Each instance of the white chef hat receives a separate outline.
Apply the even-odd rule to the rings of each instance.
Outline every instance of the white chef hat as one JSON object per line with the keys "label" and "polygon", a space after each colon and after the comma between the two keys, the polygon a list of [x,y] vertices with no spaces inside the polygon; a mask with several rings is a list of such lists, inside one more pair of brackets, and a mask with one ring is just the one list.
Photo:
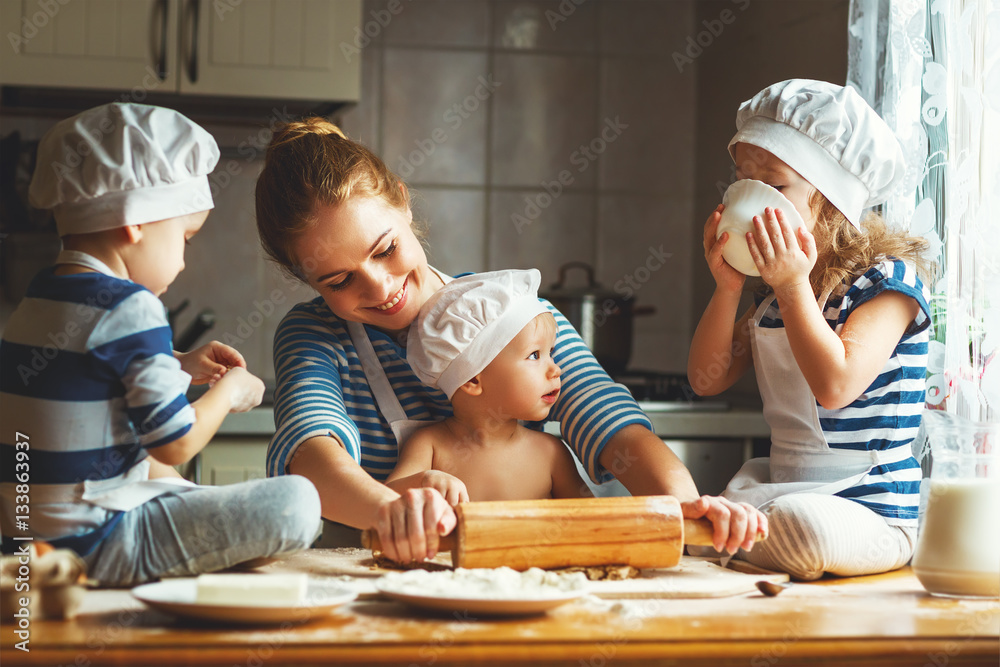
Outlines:
{"label": "white chef hat", "polygon": [[112,103],[90,109],[58,123],[43,138],[39,144],[36,167],[29,189],[30,202],[34,207],[53,210],[60,235],[94,232],[129,225],[136,225],[205,211],[214,207],[208,176],[218,162],[219,150],[215,140],[206,130],[176,111],[160,107],[127,103]]}
{"label": "white chef hat", "polygon": [[790,166],[821,192],[858,229],[863,209],[884,202],[902,179],[906,168],[902,150],[891,129],[854,89],[816,80],[794,79],[771,85],[740,105],[736,118],[737,132],[729,144],[729,150],[735,161],[735,144],[743,142],[765,149]]}
{"label": "white chef hat", "polygon": [[429,386],[440,388],[450,399],[458,388],[481,372],[532,319],[548,310],[538,299],[537,291],[540,283],[540,274],[536,269],[524,270],[506,270],[474,274],[452,280],[428,299],[409,329],[406,358],[418,378]]}

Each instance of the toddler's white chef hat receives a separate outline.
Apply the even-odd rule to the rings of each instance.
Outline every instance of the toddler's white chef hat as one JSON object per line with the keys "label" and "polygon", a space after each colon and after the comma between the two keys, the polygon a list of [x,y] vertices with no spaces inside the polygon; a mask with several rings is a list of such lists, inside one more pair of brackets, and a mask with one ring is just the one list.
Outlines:
{"label": "toddler's white chef hat", "polygon": [[112,103],[90,109],[58,123],[44,136],[39,145],[36,166],[29,189],[29,200],[34,207],[53,210],[60,235],[95,232],[124,226],[142,224],[208,210],[214,207],[208,176],[218,162],[219,150],[214,138],[204,129],[180,113],[166,108],[128,103]]}
{"label": "toddler's white chef hat", "polygon": [[408,330],[406,358],[419,379],[429,386],[440,388],[450,399],[458,388],[481,372],[532,319],[548,310],[538,298],[537,292],[540,282],[540,274],[536,269],[524,270],[506,270],[474,274],[452,280],[429,298]]}
{"label": "toddler's white chef hat", "polygon": [[765,149],[790,166],[821,192],[859,229],[862,209],[884,202],[903,178],[906,167],[901,147],[891,129],[854,89],[816,80],[793,79],[771,85],[740,105],[736,119],[737,131],[729,144],[729,150],[735,161],[735,144],[743,142]]}

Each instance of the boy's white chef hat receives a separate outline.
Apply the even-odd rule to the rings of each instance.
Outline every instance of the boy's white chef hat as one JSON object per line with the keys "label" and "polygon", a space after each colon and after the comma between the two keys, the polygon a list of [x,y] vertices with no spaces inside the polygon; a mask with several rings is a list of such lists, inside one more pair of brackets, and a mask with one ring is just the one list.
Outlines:
{"label": "boy's white chef hat", "polygon": [[734,160],[736,143],[744,142],[765,149],[790,166],[814,186],[858,229],[863,209],[884,202],[903,178],[906,167],[901,147],[891,129],[854,89],[816,80],[792,79],[771,85],[740,105],[736,118],[737,132],[728,145]]}
{"label": "boy's white chef hat", "polygon": [[208,210],[214,207],[208,176],[218,162],[219,150],[214,138],[204,129],[180,113],[166,108],[128,103],[112,103],[90,109],[56,124],[43,138],[38,147],[37,162],[29,190],[30,202],[34,207],[53,210],[60,235],[94,232],[119,227],[146,223]]}
{"label": "boy's white chef hat", "polygon": [[429,386],[440,388],[450,399],[458,388],[481,372],[533,318],[548,311],[536,294],[540,283],[540,274],[536,269],[524,270],[506,270],[474,274],[452,280],[428,299],[408,331],[406,358],[418,378]]}

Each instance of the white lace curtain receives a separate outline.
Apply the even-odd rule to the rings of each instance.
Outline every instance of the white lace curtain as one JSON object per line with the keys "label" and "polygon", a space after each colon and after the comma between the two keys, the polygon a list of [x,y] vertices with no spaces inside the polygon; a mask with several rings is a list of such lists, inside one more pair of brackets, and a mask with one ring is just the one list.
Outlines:
{"label": "white lace curtain", "polygon": [[850,0],[848,80],[890,124],[904,148],[908,166],[905,181],[881,211],[889,221],[927,239],[938,270],[931,283],[934,331],[928,368],[927,403],[976,421],[1000,421],[1000,0]]}

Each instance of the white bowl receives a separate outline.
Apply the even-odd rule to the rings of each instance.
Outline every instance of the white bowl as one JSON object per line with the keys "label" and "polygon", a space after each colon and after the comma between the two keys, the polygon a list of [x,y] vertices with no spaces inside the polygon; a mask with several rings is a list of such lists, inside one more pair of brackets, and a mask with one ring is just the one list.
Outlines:
{"label": "white bowl", "polygon": [[780,209],[793,230],[805,224],[792,203],[777,190],[760,181],[748,179],[742,179],[731,184],[724,194],[723,199],[724,209],[717,230],[717,239],[725,232],[729,232],[729,238],[723,250],[723,257],[732,267],[749,276],[760,276],[759,272],[750,253],[745,235],[753,229],[753,216],[759,216],[764,219],[766,207]]}

